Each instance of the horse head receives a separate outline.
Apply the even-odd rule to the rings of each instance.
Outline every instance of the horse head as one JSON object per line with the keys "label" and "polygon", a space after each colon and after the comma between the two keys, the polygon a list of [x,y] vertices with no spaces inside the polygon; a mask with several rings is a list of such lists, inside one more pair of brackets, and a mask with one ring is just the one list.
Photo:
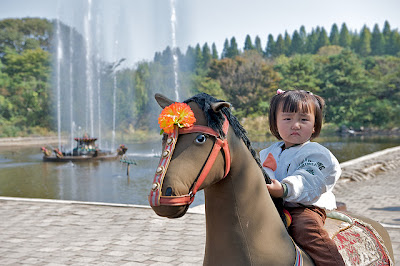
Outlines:
{"label": "horse head", "polygon": [[[174,125],[172,132],[163,134],[162,154],[155,175],[149,198],[150,205],[158,215],[171,218],[177,218],[183,216],[194,199],[196,192],[217,182],[224,178],[229,173],[230,157],[228,142],[229,122],[222,112],[223,109],[229,108],[230,104],[222,101],[213,101],[209,104],[208,115],[208,119],[202,109],[197,102],[190,100],[185,101],[195,117],[195,121],[192,125],[181,127]],[[175,102],[157,93],[155,97],[159,104],[163,109],[175,103]],[[218,129],[218,122],[210,123],[210,115],[212,117],[219,116],[223,126]],[[214,127],[210,126],[212,123]]]}

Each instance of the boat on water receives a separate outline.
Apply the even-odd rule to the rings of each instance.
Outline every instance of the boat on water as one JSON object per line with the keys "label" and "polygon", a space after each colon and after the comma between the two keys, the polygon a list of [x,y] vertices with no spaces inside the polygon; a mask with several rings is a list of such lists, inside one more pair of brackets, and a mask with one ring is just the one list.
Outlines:
{"label": "boat on water", "polygon": [[127,152],[127,147],[122,143],[116,151],[106,150],[101,150],[96,146],[95,142],[98,138],[92,138],[86,135],[81,138],[73,138],[76,142],[76,147],[71,151],[67,152],[63,152],[58,149],[59,148],[49,149],[45,147],[41,147],[43,154],[43,161],[50,162],[76,162],[83,161],[106,160],[110,160],[119,159]]}

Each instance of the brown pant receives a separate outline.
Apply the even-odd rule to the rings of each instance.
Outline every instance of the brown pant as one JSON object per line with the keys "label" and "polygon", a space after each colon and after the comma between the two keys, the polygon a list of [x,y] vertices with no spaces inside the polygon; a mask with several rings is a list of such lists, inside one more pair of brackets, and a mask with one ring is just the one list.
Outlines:
{"label": "brown pant", "polygon": [[330,265],[334,266],[345,265],[342,257],[338,251],[337,247],[334,242],[329,236],[327,231],[323,229],[326,218],[326,211],[317,207],[298,207],[292,208],[286,207],[292,217],[292,223],[289,228],[289,233],[297,244],[313,259],[315,264],[325,266]]}

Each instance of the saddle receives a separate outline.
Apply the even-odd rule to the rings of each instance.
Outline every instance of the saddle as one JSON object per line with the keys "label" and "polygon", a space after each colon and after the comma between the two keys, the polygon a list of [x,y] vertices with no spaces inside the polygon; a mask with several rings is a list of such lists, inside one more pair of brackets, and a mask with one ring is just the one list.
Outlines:
{"label": "saddle", "polygon": [[328,233],[338,247],[339,252],[342,256],[346,265],[394,265],[391,259],[382,239],[376,230],[369,224],[356,218],[349,216],[349,215],[339,211],[332,211],[327,213],[327,217],[324,228]]}

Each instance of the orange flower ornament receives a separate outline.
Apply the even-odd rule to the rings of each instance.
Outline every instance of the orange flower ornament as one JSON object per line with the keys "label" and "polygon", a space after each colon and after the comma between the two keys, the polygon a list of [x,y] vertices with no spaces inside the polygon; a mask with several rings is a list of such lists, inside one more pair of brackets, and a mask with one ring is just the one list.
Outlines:
{"label": "orange flower ornament", "polygon": [[161,130],[161,135],[164,131],[164,133],[169,134],[174,131],[174,126],[176,125],[180,128],[187,128],[192,126],[196,121],[194,114],[189,105],[185,103],[176,102],[164,108],[159,116],[158,120]]}

